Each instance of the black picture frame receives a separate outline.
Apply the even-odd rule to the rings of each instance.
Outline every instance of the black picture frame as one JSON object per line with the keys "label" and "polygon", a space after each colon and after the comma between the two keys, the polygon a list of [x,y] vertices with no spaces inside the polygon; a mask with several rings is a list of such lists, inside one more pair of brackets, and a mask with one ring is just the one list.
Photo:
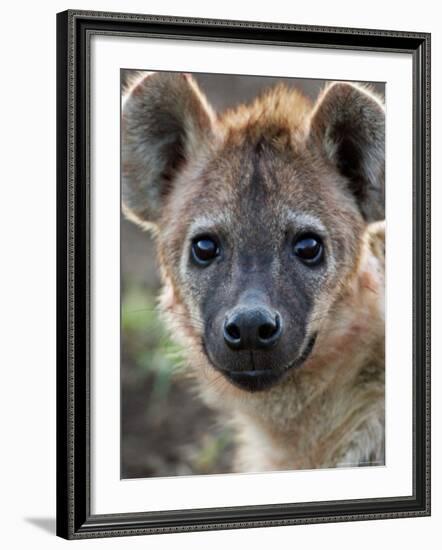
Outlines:
{"label": "black picture frame", "polygon": [[[57,14],[57,490],[57,535],[69,539],[222,529],[423,516],[430,515],[430,35],[426,33],[323,27],[253,22],[215,20],[69,10]],[[273,505],[260,505],[220,508],[92,515],[90,508],[90,354],[90,225],[88,157],[89,137],[88,119],[89,99],[89,41],[93,34],[161,37],[210,41],[218,41],[405,53],[411,54],[413,61],[413,319],[413,496]]]}

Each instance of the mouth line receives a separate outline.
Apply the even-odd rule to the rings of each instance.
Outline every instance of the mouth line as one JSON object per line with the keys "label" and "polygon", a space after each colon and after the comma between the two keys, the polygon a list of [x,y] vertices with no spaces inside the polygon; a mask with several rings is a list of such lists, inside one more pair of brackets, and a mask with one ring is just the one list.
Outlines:
{"label": "mouth line", "polygon": [[291,368],[296,368],[300,366],[304,363],[311,353],[314,347],[318,334],[316,331],[309,339],[303,351],[299,357],[292,363],[287,367],[287,371]]}
{"label": "mouth line", "polygon": [[299,368],[306,360],[312,351],[317,337],[317,332],[309,338],[305,347],[300,356],[291,363],[281,369],[258,369],[235,371],[214,367],[224,375],[228,380],[241,389],[251,392],[261,391],[269,388],[274,385],[282,379],[288,371],[294,368]]}

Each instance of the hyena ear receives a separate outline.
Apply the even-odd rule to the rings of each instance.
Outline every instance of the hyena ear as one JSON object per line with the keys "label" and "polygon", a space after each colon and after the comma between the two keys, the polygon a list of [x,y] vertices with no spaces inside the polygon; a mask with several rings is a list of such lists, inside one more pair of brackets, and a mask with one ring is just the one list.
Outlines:
{"label": "hyena ear", "polygon": [[374,222],[368,225],[367,230],[367,238],[373,254],[375,256],[380,260],[383,266],[385,266],[385,237],[386,227],[385,220],[381,220],[383,221]]}
{"label": "hyena ear", "polygon": [[137,81],[129,90],[123,101],[122,118],[122,187],[123,209],[126,215],[134,221],[146,226],[156,223],[161,215],[161,210],[167,195],[173,188],[177,176],[189,159],[203,148],[209,139],[215,116],[203,95],[190,75],[179,73],[151,73]]}
{"label": "hyena ear", "polygon": [[385,113],[383,104],[376,96],[362,86],[345,83],[334,83],[323,91],[317,102],[312,115],[310,138],[324,151],[326,155],[337,167],[340,173],[347,179],[350,190],[356,199],[361,212],[367,223],[385,218],[384,196],[385,132]]}

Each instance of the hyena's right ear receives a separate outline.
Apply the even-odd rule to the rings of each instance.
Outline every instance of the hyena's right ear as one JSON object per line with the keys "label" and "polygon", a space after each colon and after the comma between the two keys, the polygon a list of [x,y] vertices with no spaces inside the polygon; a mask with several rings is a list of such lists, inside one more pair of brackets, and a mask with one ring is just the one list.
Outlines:
{"label": "hyena's right ear", "polygon": [[215,116],[203,95],[190,75],[179,73],[151,73],[138,80],[130,89],[123,101],[122,120],[122,187],[123,209],[128,217],[144,226],[155,225],[160,216],[164,200],[173,187],[177,175],[189,159],[209,141]]}

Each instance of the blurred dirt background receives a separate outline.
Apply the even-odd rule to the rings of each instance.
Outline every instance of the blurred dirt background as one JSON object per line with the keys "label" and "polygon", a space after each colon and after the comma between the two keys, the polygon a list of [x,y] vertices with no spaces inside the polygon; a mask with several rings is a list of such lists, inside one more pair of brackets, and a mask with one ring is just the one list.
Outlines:
{"label": "blurred dirt background", "polygon": [[[170,340],[155,311],[156,298],[160,285],[155,256],[155,244],[150,236],[122,217],[121,228],[122,311],[121,319],[122,343],[121,389],[121,478],[127,478],[224,473],[231,472],[234,447],[232,434],[223,424],[223,419],[206,407],[193,392],[191,385],[174,367],[180,360],[180,351]],[[282,80],[314,99],[325,84],[325,80],[290,79],[210,74],[194,74],[195,78],[214,108],[219,112],[234,105],[251,100],[264,89]],[[123,69],[122,88],[136,72]],[[372,84],[379,93],[384,93],[384,84]]]}

